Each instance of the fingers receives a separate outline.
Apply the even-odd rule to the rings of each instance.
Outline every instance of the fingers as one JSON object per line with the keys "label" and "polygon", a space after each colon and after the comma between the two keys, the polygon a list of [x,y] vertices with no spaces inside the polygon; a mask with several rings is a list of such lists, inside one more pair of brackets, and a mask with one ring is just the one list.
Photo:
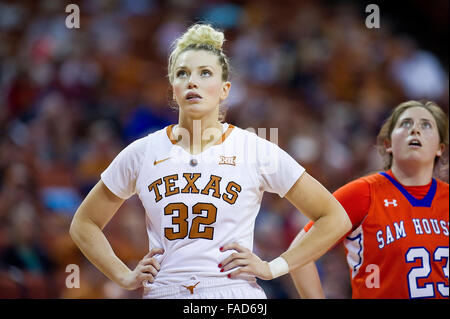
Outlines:
{"label": "fingers", "polygon": [[233,253],[226,258],[219,264],[219,268],[221,268],[220,272],[228,271],[237,267],[245,266],[249,264],[251,256],[251,251],[248,249],[235,242],[224,245],[219,251],[224,252],[230,250],[234,250],[238,252]]}
{"label": "fingers", "polygon": [[139,278],[142,282],[145,287],[146,285],[144,284],[149,283],[154,283],[155,278],[154,276],[150,274],[145,274],[147,275],[141,275]]}
{"label": "fingers", "polygon": [[153,283],[158,272],[158,270],[153,265],[149,265],[147,266],[139,266],[138,271],[138,277],[140,281],[148,282],[149,283]]}
{"label": "fingers", "polygon": [[160,248],[155,248],[157,249],[153,249],[148,253],[144,256],[144,258],[138,263],[143,266],[151,265],[157,269],[159,271],[161,267],[160,266],[159,262],[154,258],[152,257],[158,254],[162,254],[164,253],[164,249]]}
{"label": "fingers", "polygon": [[248,266],[246,266],[238,269],[228,274],[228,278],[234,278],[242,274],[243,274],[247,273],[252,274],[252,272]]}
{"label": "fingers", "polygon": [[248,260],[250,256],[246,253],[233,253],[225,259],[219,264],[220,269],[222,267],[221,272],[230,270],[235,268],[239,266],[243,266],[248,264],[250,260]]}
{"label": "fingers", "polygon": [[221,247],[220,246],[220,251],[222,252],[230,250],[235,250],[239,252],[248,252],[250,251],[248,248],[244,247],[239,244],[235,242],[232,243],[228,244],[227,244]]}
{"label": "fingers", "polygon": [[161,268],[161,266],[157,260],[153,256],[164,253],[164,249],[160,248],[156,248],[149,251],[139,263],[137,267],[138,275],[139,279],[145,287],[147,283],[153,283],[157,274]]}
{"label": "fingers", "polygon": [[140,268],[140,272],[144,274],[152,274],[150,275],[156,276],[159,270],[160,269],[158,269],[152,265],[147,265],[149,266],[144,266]]}
{"label": "fingers", "polygon": [[145,258],[149,258],[153,257],[153,256],[158,254],[162,254],[164,253],[164,249],[162,248],[153,248],[155,249],[151,249],[144,257]]}
{"label": "fingers", "polygon": [[233,253],[223,260],[219,265],[220,271],[223,272],[227,271],[234,270],[227,275],[229,278],[233,278],[242,274],[250,274],[262,279],[270,279],[270,269],[267,265],[267,262],[263,261],[249,249],[240,245],[237,243],[231,243],[227,244],[220,248],[220,251],[223,252],[230,250],[238,251]]}
{"label": "fingers", "polygon": [[160,263],[154,258],[144,258],[138,263],[142,266],[149,266],[149,265],[154,267],[158,272],[161,268]]}

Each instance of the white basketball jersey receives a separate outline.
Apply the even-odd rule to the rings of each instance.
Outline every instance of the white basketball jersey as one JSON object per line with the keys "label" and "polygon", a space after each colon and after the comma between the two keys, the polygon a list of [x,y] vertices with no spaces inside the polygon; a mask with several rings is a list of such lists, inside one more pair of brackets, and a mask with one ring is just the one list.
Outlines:
{"label": "white basketball jersey", "polygon": [[[174,284],[187,280],[193,275],[199,278],[226,278],[227,272],[220,272],[218,264],[233,252],[222,252],[218,249],[228,243],[237,242],[252,251],[253,246],[254,224],[265,191],[276,193],[283,198],[305,169],[276,145],[246,130],[224,123],[222,138],[214,145],[197,155],[192,155],[179,146],[172,133],[172,125],[133,142],[122,151],[101,175],[102,181],[116,196],[126,199],[134,194],[138,195],[145,209],[150,248],[164,248],[165,254],[156,257],[161,264],[161,268],[152,287]],[[255,278],[243,278],[234,280],[255,280]]]}

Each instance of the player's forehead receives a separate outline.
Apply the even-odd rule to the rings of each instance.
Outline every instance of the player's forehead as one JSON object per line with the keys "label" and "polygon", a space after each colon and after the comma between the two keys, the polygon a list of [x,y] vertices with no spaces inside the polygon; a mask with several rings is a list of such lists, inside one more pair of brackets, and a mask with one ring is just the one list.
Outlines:
{"label": "player's forehead", "polygon": [[416,122],[416,121],[420,122],[421,121],[429,121],[433,123],[435,123],[435,121],[434,117],[428,110],[423,107],[418,106],[414,106],[409,108],[402,112],[399,117],[397,121],[397,124],[403,121],[408,119]]}
{"label": "player's forehead", "polygon": [[216,69],[220,67],[218,57],[212,52],[205,50],[187,50],[187,51],[180,53],[175,63],[174,68],[176,70],[181,68],[190,69],[196,69],[204,67],[208,67]]}

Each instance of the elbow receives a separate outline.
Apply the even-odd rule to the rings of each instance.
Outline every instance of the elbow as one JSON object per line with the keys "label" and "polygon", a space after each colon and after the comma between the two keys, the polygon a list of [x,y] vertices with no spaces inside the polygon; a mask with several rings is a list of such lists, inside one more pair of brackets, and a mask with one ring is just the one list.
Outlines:
{"label": "elbow", "polygon": [[70,223],[69,234],[70,236],[74,242],[76,242],[77,232],[75,222],[75,220],[72,220],[71,225]]}
{"label": "elbow", "polygon": [[331,206],[329,206],[328,214],[330,215],[330,221],[333,220],[334,230],[335,228],[335,233],[338,237],[340,239],[350,232],[353,226],[348,214],[344,208],[338,200],[332,197]]}
{"label": "elbow", "polygon": [[80,231],[78,223],[75,216],[70,225],[69,232],[69,234],[74,243],[77,245],[80,240]]}
{"label": "elbow", "polygon": [[340,224],[341,226],[341,236],[343,236],[347,234],[352,228],[352,223],[348,215],[344,209],[342,209],[343,213],[342,212],[342,217],[340,218],[341,222]]}
{"label": "elbow", "polygon": [[69,234],[74,243],[79,247],[84,245],[91,240],[91,236],[92,232],[97,231],[97,228],[101,233],[101,229],[89,218],[85,216],[82,216],[76,213],[70,225],[69,230]]}

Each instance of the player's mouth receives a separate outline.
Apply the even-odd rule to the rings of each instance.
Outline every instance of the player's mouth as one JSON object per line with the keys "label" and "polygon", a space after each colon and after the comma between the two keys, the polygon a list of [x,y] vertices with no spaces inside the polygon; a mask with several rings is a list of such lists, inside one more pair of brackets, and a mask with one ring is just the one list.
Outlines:
{"label": "player's mouth", "polygon": [[421,148],[422,146],[422,145],[420,141],[420,140],[414,138],[409,141],[408,146],[410,146],[412,148]]}
{"label": "player's mouth", "polygon": [[190,102],[198,102],[203,98],[198,93],[191,91],[192,92],[188,92],[185,96],[185,99]]}

